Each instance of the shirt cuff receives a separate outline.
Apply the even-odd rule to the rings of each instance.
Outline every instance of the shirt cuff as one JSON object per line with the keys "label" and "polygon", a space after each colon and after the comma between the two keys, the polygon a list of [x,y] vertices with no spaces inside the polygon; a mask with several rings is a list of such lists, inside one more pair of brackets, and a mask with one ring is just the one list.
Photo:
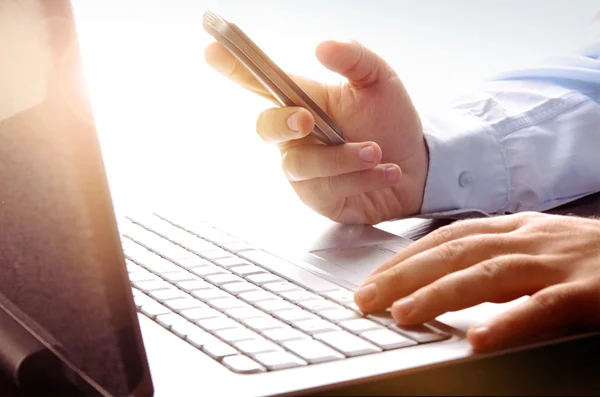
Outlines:
{"label": "shirt cuff", "polygon": [[508,173],[502,147],[493,133],[475,117],[462,114],[456,109],[443,114],[439,113],[434,117],[424,118],[423,122],[425,139],[429,150],[429,169],[421,212],[422,216],[431,215],[437,217],[459,217],[477,214],[484,215],[501,213],[508,203]]}

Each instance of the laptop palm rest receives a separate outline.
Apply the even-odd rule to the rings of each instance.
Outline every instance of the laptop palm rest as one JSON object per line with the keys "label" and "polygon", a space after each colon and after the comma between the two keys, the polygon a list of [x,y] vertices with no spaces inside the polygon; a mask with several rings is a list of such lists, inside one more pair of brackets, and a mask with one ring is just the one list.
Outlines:
{"label": "laptop palm rest", "polygon": [[382,244],[376,245],[321,250],[309,252],[311,255],[328,263],[335,266],[323,266],[322,263],[319,267],[335,278],[342,279],[354,285],[360,285],[369,274],[402,249],[402,246],[394,244]]}

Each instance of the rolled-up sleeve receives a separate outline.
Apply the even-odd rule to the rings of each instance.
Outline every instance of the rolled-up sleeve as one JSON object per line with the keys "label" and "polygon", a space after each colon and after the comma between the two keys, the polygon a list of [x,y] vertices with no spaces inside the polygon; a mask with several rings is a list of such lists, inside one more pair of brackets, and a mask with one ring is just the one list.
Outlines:
{"label": "rolled-up sleeve", "polygon": [[581,55],[557,59],[538,67],[508,72],[484,84],[480,91],[457,99],[445,112],[423,117],[424,132],[430,156],[430,163],[421,214],[430,217],[452,216],[469,213],[493,215],[531,210],[544,211],[600,190],[600,63],[598,59],[600,44]]}

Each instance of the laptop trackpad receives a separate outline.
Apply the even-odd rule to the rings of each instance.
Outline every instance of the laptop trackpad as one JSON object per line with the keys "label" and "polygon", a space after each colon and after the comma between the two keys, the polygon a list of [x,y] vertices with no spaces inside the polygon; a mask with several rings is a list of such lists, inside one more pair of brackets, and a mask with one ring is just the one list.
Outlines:
{"label": "laptop trackpad", "polygon": [[[387,260],[397,253],[390,250],[390,247],[372,245],[370,246],[312,251],[311,254],[319,258],[336,265],[352,273],[352,282],[359,283],[363,280],[373,271],[383,264]],[[398,246],[398,250],[402,247]]]}

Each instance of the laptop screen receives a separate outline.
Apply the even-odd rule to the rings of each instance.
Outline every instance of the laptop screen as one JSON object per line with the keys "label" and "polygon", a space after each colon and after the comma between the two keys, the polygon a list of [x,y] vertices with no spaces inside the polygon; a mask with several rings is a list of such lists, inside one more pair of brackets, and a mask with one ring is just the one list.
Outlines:
{"label": "laptop screen", "polygon": [[71,3],[66,0],[34,0],[26,1],[0,0],[0,164],[0,309],[7,310],[76,369],[112,395],[127,395],[140,386],[148,386],[146,361],[125,268],[94,124],[85,89]]}

